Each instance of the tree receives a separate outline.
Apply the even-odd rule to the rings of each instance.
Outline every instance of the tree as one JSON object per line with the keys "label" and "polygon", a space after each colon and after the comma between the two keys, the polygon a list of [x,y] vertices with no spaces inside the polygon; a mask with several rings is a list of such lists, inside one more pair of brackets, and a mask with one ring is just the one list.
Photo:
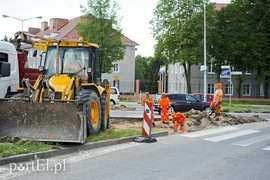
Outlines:
{"label": "tree", "polygon": [[149,82],[149,91],[153,93],[157,93],[158,91],[158,81],[160,80],[160,76],[159,78],[158,73],[160,69],[160,65],[162,65],[166,63],[160,59],[154,58],[152,57],[149,65],[149,69],[146,74],[146,76]]}
{"label": "tree", "polygon": [[[270,34],[269,30],[270,22],[270,0],[235,0],[225,8],[224,8],[217,12],[216,21],[211,32],[214,36],[210,40],[214,48],[209,52],[214,59],[217,66],[218,67],[222,64],[227,63],[234,67],[235,70],[241,70],[242,72],[251,71],[256,72],[256,77],[258,81],[264,81],[265,98],[268,98],[268,91],[270,79],[270,71],[269,73],[270,66],[269,62],[270,58],[270,53],[269,49],[270,43]],[[220,68],[215,68],[217,69],[216,73],[220,75]],[[242,80],[238,81],[239,86],[242,82]]]}
{"label": "tree", "polygon": [[138,55],[135,58],[135,80],[139,79],[140,81],[140,90],[144,91],[148,91],[151,93],[157,93],[158,89],[158,85],[157,81],[159,80],[158,71],[159,73],[160,64],[165,64],[161,60],[155,59],[152,57],[145,57]]}
{"label": "tree", "polygon": [[135,80],[140,80],[140,90],[145,91],[150,91],[146,89],[148,88],[147,87],[146,82],[147,80],[146,75],[146,71],[150,68],[148,67],[149,65],[149,59],[145,57],[143,57],[139,55],[138,54],[135,58]]}
{"label": "tree", "polygon": [[[152,31],[157,43],[155,46],[155,57],[163,60],[167,64],[174,64],[178,62],[183,65],[187,84],[187,89],[188,93],[191,93],[191,84],[190,80],[191,72],[191,65],[199,64],[203,62],[203,5],[203,1],[199,0],[189,1],[191,0],[160,0],[157,6],[154,11],[154,18],[150,22],[152,26]],[[213,11],[213,5],[209,5],[207,9],[207,16],[212,17],[211,14]],[[211,24],[211,19],[207,21]]]}
{"label": "tree", "polygon": [[119,23],[120,21],[118,18],[117,13],[120,8],[118,4],[114,1],[112,2],[109,0],[88,0],[88,7],[81,6],[82,12],[85,14],[82,18],[82,22],[78,23],[76,27],[77,31],[79,35],[84,37],[88,42],[93,42],[98,44],[100,48],[104,49],[105,56],[102,57],[100,67],[102,73],[109,73],[112,71],[113,63],[117,61],[122,60],[124,56],[125,46],[121,41],[122,34],[122,30]]}

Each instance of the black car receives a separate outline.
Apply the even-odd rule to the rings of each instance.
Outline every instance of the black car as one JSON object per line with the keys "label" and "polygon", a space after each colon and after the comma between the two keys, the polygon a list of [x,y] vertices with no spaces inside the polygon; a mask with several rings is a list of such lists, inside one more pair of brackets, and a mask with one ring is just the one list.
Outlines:
{"label": "black car", "polygon": [[[165,95],[170,99],[169,113],[173,112],[171,111],[180,112],[184,112],[188,111],[192,109],[204,111],[202,110],[208,110],[210,105],[210,103],[208,102],[202,102],[192,95],[188,94],[176,93],[169,93]],[[158,100],[161,96],[162,95],[157,95],[154,99],[153,110],[156,111],[160,113],[160,109],[159,107]]]}

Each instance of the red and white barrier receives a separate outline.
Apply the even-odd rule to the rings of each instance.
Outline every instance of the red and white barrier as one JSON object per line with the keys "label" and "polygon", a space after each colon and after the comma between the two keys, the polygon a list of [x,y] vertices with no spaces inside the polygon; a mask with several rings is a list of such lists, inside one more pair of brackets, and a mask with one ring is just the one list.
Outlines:
{"label": "red and white barrier", "polygon": [[151,121],[153,104],[152,102],[146,101],[144,107],[143,122],[142,132],[142,136],[151,137],[151,127],[152,123]]}
{"label": "red and white barrier", "polygon": [[142,135],[143,136],[134,138],[134,141],[140,143],[145,142],[149,143],[156,142],[158,141],[156,139],[151,137],[151,133],[152,119],[152,113],[153,103],[149,101],[146,101],[144,107],[143,118]]}

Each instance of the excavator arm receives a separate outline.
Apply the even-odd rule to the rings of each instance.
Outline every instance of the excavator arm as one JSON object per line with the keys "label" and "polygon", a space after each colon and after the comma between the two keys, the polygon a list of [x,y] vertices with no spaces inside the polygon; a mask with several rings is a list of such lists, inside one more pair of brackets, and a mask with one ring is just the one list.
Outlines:
{"label": "excavator arm", "polygon": [[[34,48],[35,48],[44,52],[46,52],[47,48],[46,42],[53,40],[51,39],[40,36],[30,34],[25,32],[19,31],[14,34],[14,39],[11,40],[12,43],[18,48],[22,47],[21,46],[21,43],[32,44]],[[34,40],[27,37],[32,37],[40,40]]]}

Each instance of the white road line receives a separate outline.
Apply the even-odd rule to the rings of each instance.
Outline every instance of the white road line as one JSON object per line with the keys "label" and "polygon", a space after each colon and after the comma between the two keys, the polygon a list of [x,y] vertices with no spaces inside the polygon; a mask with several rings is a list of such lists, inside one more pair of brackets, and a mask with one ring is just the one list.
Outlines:
{"label": "white road line", "polygon": [[233,138],[242,136],[255,133],[260,132],[256,130],[243,130],[245,131],[241,131],[233,133],[223,135],[210,138],[203,139],[207,141],[217,142],[226,140],[231,139]]}
{"label": "white road line", "polygon": [[235,142],[237,143],[232,143],[233,145],[242,146],[244,147],[247,146],[263,141],[270,139],[270,134],[267,134],[263,135],[252,138],[241,141]]}
{"label": "white road line", "polygon": [[180,136],[188,137],[192,138],[196,137],[200,137],[214,134],[218,133],[223,132],[234,130],[239,129],[239,128],[228,126],[225,127],[217,128],[205,130],[193,132],[186,134],[181,134]]}
{"label": "white road line", "polygon": [[263,150],[267,150],[270,151],[270,146],[269,146],[265,148],[263,148]]}

